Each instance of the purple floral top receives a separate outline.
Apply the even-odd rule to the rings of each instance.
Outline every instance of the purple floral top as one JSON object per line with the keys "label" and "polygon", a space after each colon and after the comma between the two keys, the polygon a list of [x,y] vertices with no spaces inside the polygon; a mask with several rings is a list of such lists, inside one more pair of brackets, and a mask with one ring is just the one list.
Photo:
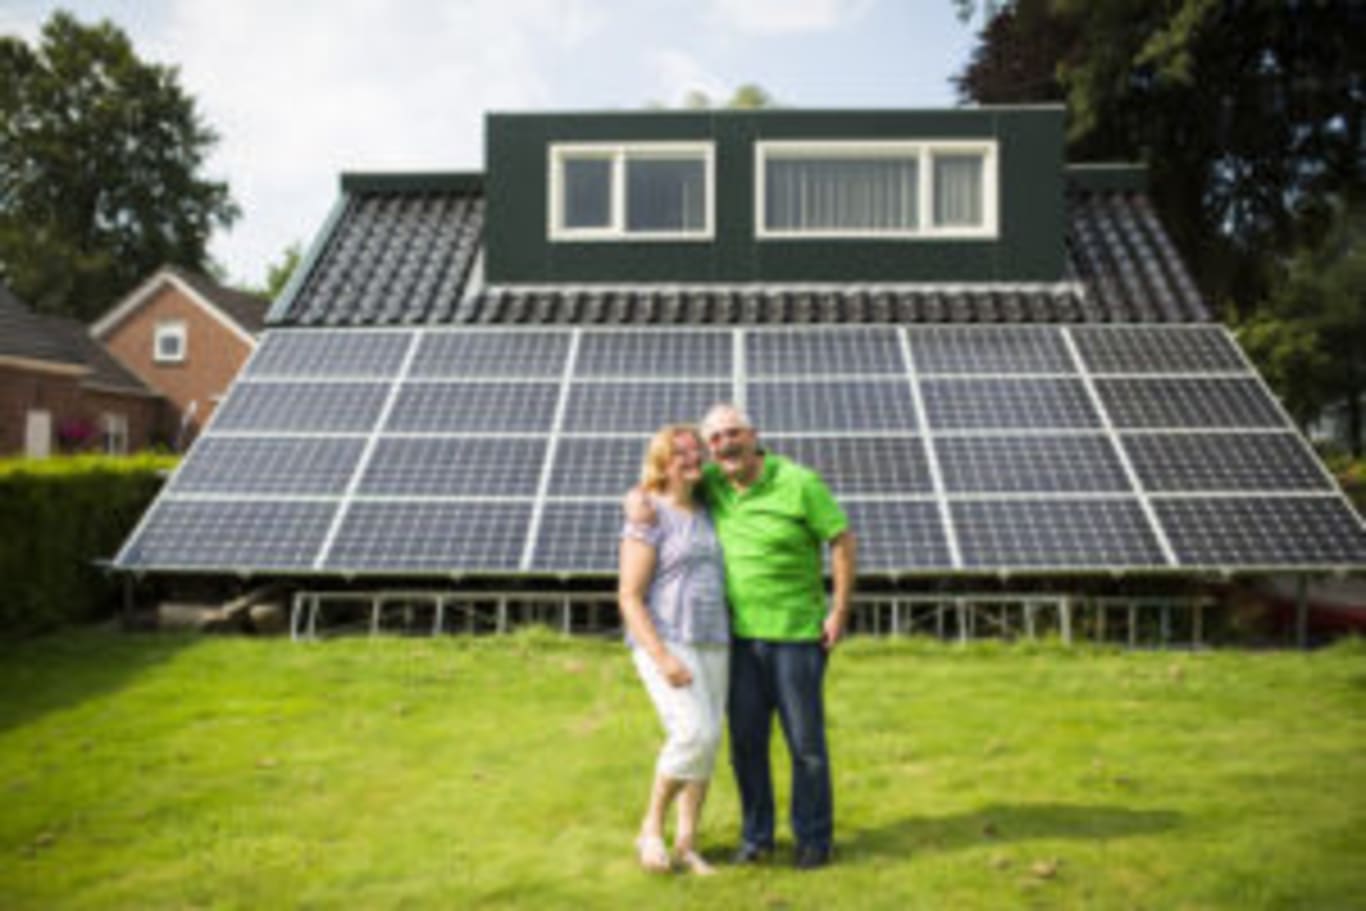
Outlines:
{"label": "purple floral top", "polygon": [[[722,553],[710,515],[703,507],[690,514],[657,497],[651,496],[657,514],[655,525],[625,522],[620,536],[645,542],[656,550],[656,565],[645,600],[649,615],[660,637],[667,641],[691,644],[724,644],[729,642],[729,621],[726,604]],[[636,646],[627,633],[627,643]]]}

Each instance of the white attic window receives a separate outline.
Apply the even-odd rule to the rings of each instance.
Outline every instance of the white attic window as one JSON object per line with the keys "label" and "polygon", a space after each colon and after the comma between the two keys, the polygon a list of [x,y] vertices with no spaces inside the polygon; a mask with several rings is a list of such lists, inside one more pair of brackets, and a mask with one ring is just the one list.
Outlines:
{"label": "white attic window", "polygon": [[187,327],[183,320],[169,320],[156,323],[154,331],[154,342],[153,357],[155,362],[165,364],[185,362],[187,353]]}
{"label": "white attic window", "polygon": [[998,236],[997,144],[993,141],[935,141],[925,142],[895,141],[768,141],[756,143],[755,217],[759,239],[855,238],[878,239],[989,239]]}
{"label": "white attic window", "polygon": [[681,241],[710,240],[713,235],[713,145],[709,143],[650,143],[623,144],[585,143],[551,145],[549,155],[549,236],[552,241],[597,241],[648,240]]}

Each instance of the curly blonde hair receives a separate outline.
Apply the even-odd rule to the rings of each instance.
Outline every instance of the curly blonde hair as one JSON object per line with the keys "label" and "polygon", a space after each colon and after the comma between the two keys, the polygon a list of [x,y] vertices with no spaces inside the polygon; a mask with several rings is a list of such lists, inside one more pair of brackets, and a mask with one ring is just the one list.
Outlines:
{"label": "curly blonde hair", "polygon": [[697,427],[692,424],[681,423],[665,425],[655,432],[648,443],[642,464],[640,482],[642,487],[653,493],[660,493],[666,489],[668,482],[667,475],[669,464],[675,454],[675,439],[680,434],[690,434],[701,446],[702,441]]}

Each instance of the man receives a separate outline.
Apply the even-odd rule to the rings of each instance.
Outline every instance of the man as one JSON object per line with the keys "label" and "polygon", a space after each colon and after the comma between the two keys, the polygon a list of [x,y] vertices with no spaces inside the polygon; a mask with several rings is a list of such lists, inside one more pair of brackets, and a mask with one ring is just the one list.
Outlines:
{"label": "man", "polygon": [[[703,473],[704,492],[723,550],[732,626],[732,640],[728,711],[731,758],[742,805],[741,843],[735,858],[739,864],[767,860],[774,847],[775,814],[768,747],[773,715],[777,712],[792,761],[791,822],[796,842],[795,866],[809,870],[829,863],[833,832],[833,797],[824,719],[823,678],[828,655],[846,631],[855,572],[856,541],[844,514],[816,472],[762,449],[750,420],[735,405],[713,406],[700,426],[714,461]],[[649,523],[655,518],[644,496],[633,494],[627,501],[628,518]],[[831,547],[833,602],[827,613],[821,547],[827,541]]]}

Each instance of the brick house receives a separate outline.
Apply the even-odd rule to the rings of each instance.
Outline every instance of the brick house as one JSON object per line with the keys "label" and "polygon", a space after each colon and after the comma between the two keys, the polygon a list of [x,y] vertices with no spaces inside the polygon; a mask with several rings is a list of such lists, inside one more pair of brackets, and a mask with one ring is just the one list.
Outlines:
{"label": "brick house", "polygon": [[115,360],[90,337],[85,326],[77,320],[36,314],[0,283],[0,455],[24,454],[41,458],[59,449],[101,450],[117,454],[144,448],[166,438],[166,405],[163,398]]}
{"label": "brick house", "polygon": [[140,380],[166,398],[172,411],[171,439],[178,450],[184,447],[205,424],[235,376],[254,348],[269,304],[268,300],[222,286],[205,276],[179,267],[167,266],[160,269],[90,326],[90,335]]}

